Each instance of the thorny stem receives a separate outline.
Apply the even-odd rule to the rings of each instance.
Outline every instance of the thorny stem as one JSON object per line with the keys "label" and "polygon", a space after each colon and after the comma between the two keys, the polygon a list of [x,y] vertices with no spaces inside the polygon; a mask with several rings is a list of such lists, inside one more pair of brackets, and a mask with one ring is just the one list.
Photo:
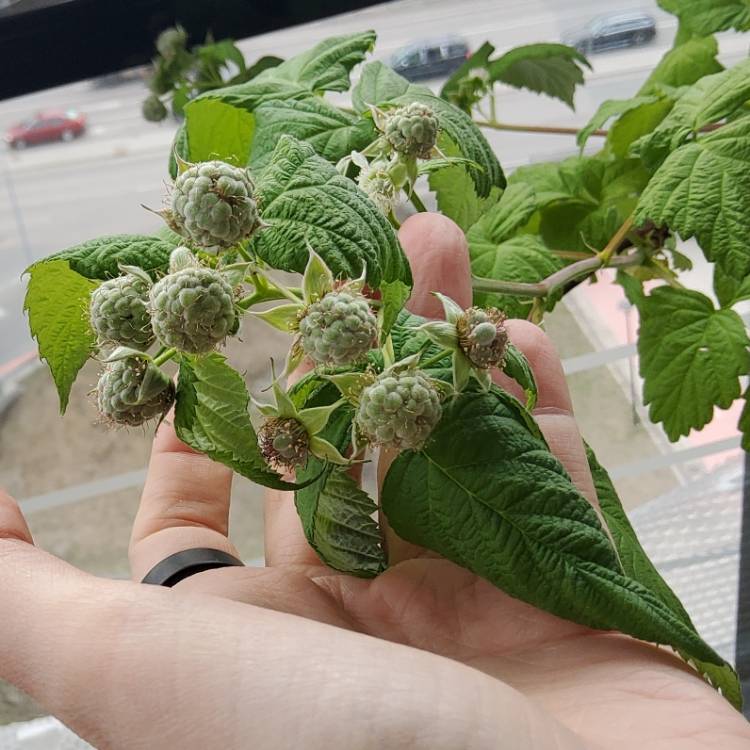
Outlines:
{"label": "thorny stem", "polygon": [[169,348],[154,358],[153,362],[156,366],[160,366],[174,357],[177,352],[176,348]]}
{"label": "thorny stem", "polygon": [[427,212],[427,209],[422,201],[419,197],[416,191],[412,190],[409,195],[409,198],[412,204],[418,212]]}
{"label": "thorny stem", "polygon": [[[516,124],[504,123],[498,122],[493,118],[482,121],[475,121],[475,124],[481,127],[494,129],[504,131],[545,134],[570,135],[576,135],[580,132],[581,128],[572,127]],[[595,136],[606,137],[608,131],[603,129],[596,129],[589,134]]]}
{"label": "thorny stem", "polygon": [[545,297],[574,280],[587,275],[606,266],[619,268],[638,265],[644,261],[643,251],[637,250],[626,255],[616,256],[605,262],[598,254],[572,264],[552,274],[540,282],[536,283],[527,283],[504,281],[474,277],[472,285],[475,291],[505,294],[515,296],[538,297]]}

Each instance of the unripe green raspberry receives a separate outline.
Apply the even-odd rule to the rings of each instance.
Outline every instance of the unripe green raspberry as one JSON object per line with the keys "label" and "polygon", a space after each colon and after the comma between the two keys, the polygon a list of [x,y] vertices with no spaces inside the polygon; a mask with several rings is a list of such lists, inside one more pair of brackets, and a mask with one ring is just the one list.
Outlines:
{"label": "unripe green raspberry", "polygon": [[307,430],[299,421],[293,418],[270,418],[265,421],[258,432],[258,443],[261,454],[270,465],[279,469],[289,471],[305,464],[308,457],[310,439]]}
{"label": "unripe green raspberry", "polygon": [[302,346],[305,352],[315,363],[327,366],[343,365],[352,363],[362,358],[372,347],[377,335],[377,320],[364,296],[341,291],[328,293],[319,300],[307,307],[299,323]]}
{"label": "unripe green raspberry", "polygon": [[407,371],[398,374],[383,373],[371,384],[362,391],[355,419],[358,428],[362,434],[372,445],[398,449],[421,450],[440,418],[442,411],[438,391],[427,376],[420,371]]}
{"label": "unripe green raspberry", "polygon": [[156,47],[159,54],[166,59],[171,59],[180,51],[184,49],[187,42],[187,32],[180,26],[168,28],[161,32],[157,38],[156,43]]}
{"label": "unripe green raspberry", "polygon": [[429,158],[431,151],[436,145],[439,128],[439,122],[433,111],[429,107],[417,101],[388,113],[384,131],[385,138],[395,151],[409,157]]}
{"label": "unripe green raspberry", "polygon": [[189,248],[182,246],[178,246],[170,253],[169,266],[169,272],[172,273],[189,268],[199,267],[199,262],[194,253]]}
{"label": "unripe green raspberry", "polygon": [[254,186],[246,170],[220,161],[209,161],[193,165],[177,177],[173,187],[168,221],[174,230],[188,238],[198,246],[206,249],[215,248],[229,248],[250,237],[260,224],[257,206],[254,196]]}
{"label": "unripe green raspberry", "polygon": [[459,338],[459,345],[466,356],[475,366],[484,369],[501,366],[503,364],[508,343],[508,336],[504,324],[506,317],[502,312],[494,308],[482,309],[474,307],[467,310],[456,320],[456,326]]}
{"label": "unripe green raspberry", "polygon": [[203,267],[191,267],[166,275],[151,288],[150,299],[153,330],[160,342],[167,347],[173,347],[182,352],[201,354],[209,352],[235,330],[236,316],[233,300],[233,290],[219,271]]}
{"label": "unripe green raspberry", "polygon": [[107,365],[99,380],[97,388],[97,404],[102,417],[109,422],[123,425],[138,426],[153,418],[162,417],[170,407],[175,397],[174,385],[167,375],[151,362],[134,356],[115,361]]}
{"label": "unripe green raspberry", "polygon": [[127,274],[104,282],[92,292],[90,303],[90,321],[93,329],[102,343],[119,344],[144,351],[153,343],[154,337],[147,305],[148,301],[149,287],[145,280],[131,274]]}
{"label": "unripe green raspberry", "polygon": [[167,116],[168,112],[165,106],[158,96],[152,94],[145,99],[142,104],[142,112],[144,119],[150,122],[158,122],[164,120]]}

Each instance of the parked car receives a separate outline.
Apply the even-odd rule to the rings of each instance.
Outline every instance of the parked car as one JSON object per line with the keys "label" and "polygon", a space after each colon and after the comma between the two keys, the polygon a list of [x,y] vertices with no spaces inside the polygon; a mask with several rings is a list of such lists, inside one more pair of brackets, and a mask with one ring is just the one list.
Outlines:
{"label": "parked car", "polygon": [[64,112],[60,111],[40,112],[35,116],[13,126],[7,131],[4,139],[10,148],[21,149],[28,145],[58,140],[70,141],[84,133],[86,126],[85,116],[73,110]]}
{"label": "parked car", "polygon": [[404,47],[395,52],[391,59],[391,65],[392,69],[410,81],[451,75],[470,55],[467,42],[459,37],[443,37],[435,39],[425,40]]}
{"label": "parked car", "polygon": [[589,54],[612,49],[640,46],[651,42],[656,36],[656,23],[653,17],[644,12],[625,12],[600,16],[592,20],[582,28],[563,35],[563,42],[576,48],[583,54]]}

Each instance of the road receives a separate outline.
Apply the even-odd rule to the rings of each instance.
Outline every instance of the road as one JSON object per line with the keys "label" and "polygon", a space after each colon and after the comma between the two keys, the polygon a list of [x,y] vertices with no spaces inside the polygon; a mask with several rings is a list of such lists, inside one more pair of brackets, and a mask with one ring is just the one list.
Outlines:
{"label": "road", "polygon": [[[20,275],[29,263],[52,252],[102,234],[148,232],[160,226],[158,219],[141,208],[141,204],[160,206],[166,177],[165,160],[176,124],[170,120],[155,126],[140,119],[140,104],[145,88],[139,81],[105,89],[82,82],[0,103],[0,130],[42,108],[75,108],[88,115],[89,132],[77,142],[53,144],[0,154],[0,252],[3,262],[0,277],[0,375],[32,346],[22,311],[23,290]],[[374,57],[385,59],[397,48],[415,39],[459,31],[475,47],[487,38],[500,50],[526,43],[558,40],[563,31],[580,25],[601,11],[599,0],[579,0],[573,8],[561,0],[516,0],[500,3],[495,0],[454,1],[406,0],[242,41],[240,45],[249,60],[270,52],[289,57],[327,36],[369,28],[376,29],[380,40]],[[674,19],[653,7],[659,30],[656,42],[645,48],[598,55],[593,58],[594,71],[587,75],[587,85],[577,94],[575,113],[556,100],[510,89],[501,91],[497,116],[509,122],[581,126],[605,98],[623,98],[632,94],[671,42],[675,27]],[[489,132],[488,136],[507,172],[522,163],[559,157],[576,152],[572,137]],[[747,54],[746,41],[729,35],[722,35],[723,61],[728,64]],[[621,0],[618,8],[642,7],[644,2]]]}

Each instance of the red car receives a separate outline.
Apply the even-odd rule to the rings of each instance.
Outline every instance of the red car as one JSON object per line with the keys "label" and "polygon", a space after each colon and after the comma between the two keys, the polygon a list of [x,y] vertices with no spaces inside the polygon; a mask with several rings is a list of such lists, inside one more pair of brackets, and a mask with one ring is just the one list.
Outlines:
{"label": "red car", "polygon": [[5,135],[5,140],[9,147],[19,149],[25,148],[27,145],[58,140],[70,141],[79,136],[85,131],[86,123],[84,115],[71,111],[49,111],[37,113],[37,115],[10,128]]}

